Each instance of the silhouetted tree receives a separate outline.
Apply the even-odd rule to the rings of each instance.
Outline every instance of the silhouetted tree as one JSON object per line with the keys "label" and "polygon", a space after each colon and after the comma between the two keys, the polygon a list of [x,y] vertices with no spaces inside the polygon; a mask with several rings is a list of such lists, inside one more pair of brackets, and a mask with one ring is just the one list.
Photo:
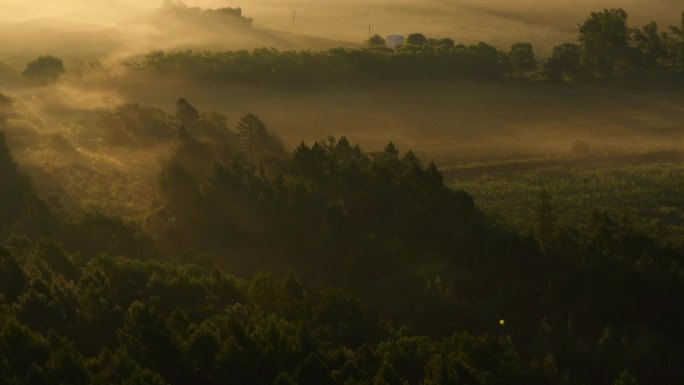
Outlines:
{"label": "silhouetted tree", "polygon": [[56,57],[47,55],[49,56],[42,56],[28,63],[25,69],[22,73],[23,77],[29,80],[44,84],[57,81],[59,78],[65,71],[64,65],[62,60]]}
{"label": "silhouetted tree", "polygon": [[565,43],[554,48],[552,56],[545,65],[545,69],[550,80],[559,81],[568,78],[572,79],[580,74],[581,68],[582,49],[579,46],[571,43]]}
{"label": "silhouetted tree", "polygon": [[237,126],[238,140],[248,156],[254,159],[262,159],[275,156],[281,156],[284,152],[284,147],[280,139],[269,133],[263,121],[256,115],[251,113],[242,117]]}
{"label": "silhouetted tree", "polygon": [[367,45],[370,47],[385,47],[386,45],[386,40],[382,37],[379,35],[375,34],[367,41]]}
{"label": "silhouetted tree", "polygon": [[455,43],[453,39],[449,38],[441,38],[436,41],[437,46],[445,47],[450,49],[455,47]]}
{"label": "silhouetted tree", "polygon": [[622,9],[607,9],[601,12],[594,12],[580,27],[580,39],[585,55],[586,64],[592,69],[598,72],[607,74],[612,73],[618,61],[625,59],[628,52],[630,36],[630,30],[627,25],[627,12]]}
{"label": "silhouetted tree", "polygon": [[679,26],[670,26],[670,32],[675,38],[672,44],[672,55],[674,56],[676,64],[681,68],[684,68],[684,11],[681,16],[681,22]]}
{"label": "silhouetted tree", "polygon": [[[173,139],[176,129],[176,124],[167,113],[160,109],[141,105],[137,103],[127,103],[118,106],[112,110],[102,112],[99,117],[99,125],[103,130],[105,142],[111,146],[120,146],[133,147],[152,144]],[[186,115],[191,114],[191,110],[185,110],[185,104],[181,103],[178,113],[182,116],[178,119],[186,120]]]}
{"label": "silhouetted tree", "polygon": [[184,98],[179,98],[176,104],[176,111],[175,116],[177,120],[186,126],[192,126],[199,118],[199,113],[197,109],[193,106]]}
{"label": "silhouetted tree", "polygon": [[636,46],[632,53],[631,62],[632,66],[645,69],[652,70],[660,63],[667,59],[668,51],[663,37],[659,32],[657,22],[652,22],[639,29],[633,29],[633,39]]}
{"label": "silhouetted tree", "polygon": [[3,296],[6,301],[14,301],[25,288],[28,282],[25,274],[13,255],[7,250],[0,246],[0,295]]}
{"label": "silhouetted tree", "polygon": [[535,71],[537,68],[537,63],[532,44],[528,43],[516,43],[511,48],[509,53],[513,70],[518,73],[521,78],[524,78],[527,72]]}
{"label": "silhouetted tree", "polygon": [[406,43],[407,45],[420,46],[426,45],[428,41],[426,37],[421,33],[413,33],[408,35],[406,39]]}

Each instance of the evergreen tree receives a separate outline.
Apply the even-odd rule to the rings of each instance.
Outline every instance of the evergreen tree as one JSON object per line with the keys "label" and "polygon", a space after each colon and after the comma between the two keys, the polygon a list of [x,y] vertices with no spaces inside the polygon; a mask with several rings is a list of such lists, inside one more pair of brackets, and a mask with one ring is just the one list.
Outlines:
{"label": "evergreen tree", "polygon": [[176,111],[175,116],[178,121],[185,126],[190,127],[196,123],[200,116],[198,110],[193,106],[184,98],[179,98],[176,104]]}

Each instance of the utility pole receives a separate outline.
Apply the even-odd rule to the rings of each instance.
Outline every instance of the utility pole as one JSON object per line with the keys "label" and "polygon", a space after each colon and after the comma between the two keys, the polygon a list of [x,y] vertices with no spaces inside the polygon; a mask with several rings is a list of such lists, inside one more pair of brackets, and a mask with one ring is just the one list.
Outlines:
{"label": "utility pole", "polygon": [[372,25],[370,23],[368,26],[368,37],[369,41],[371,37],[371,29]]}
{"label": "utility pole", "polygon": [[292,14],[292,28],[295,29],[296,23],[296,11],[293,11]]}

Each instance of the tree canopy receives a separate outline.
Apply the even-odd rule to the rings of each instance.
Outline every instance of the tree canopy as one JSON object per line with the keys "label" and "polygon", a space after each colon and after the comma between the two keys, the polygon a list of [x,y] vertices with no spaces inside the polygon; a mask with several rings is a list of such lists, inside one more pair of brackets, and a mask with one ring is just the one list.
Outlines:
{"label": "tree canopy", "polygon": [[379,35],[375,34],[367,42],[369,47],[382,47],[386,46],[386,40],[382,37]]}
{"label": "tree canopy", "polygon": [[54,56],[46,55],[47,56],[42,56],[28,63],[25,69],[22,73],[23,77],[28,80],[44,84],[57,81],[59,78],[65,71],[64,65],[62,60]]}
{"label": "tree canopy", "polygon": [[612,73],[619,61],[625,60],[628,53],[629,42],[630,38],[630,30],[627,24],[628,13],[622,9],[607,9],[600,12],[593,12],[589,18],[580,26],[580,40],[585,53],[585,63],[592,69],[604,73]]}
{"label": "tree canopy", "polygon": [[534,71],[538,68],[532,44],[528,43],[516,43],[511,48],[509,55],[511,59],[511,63],[514,71],[522,78],[524,78],[526,73]]}

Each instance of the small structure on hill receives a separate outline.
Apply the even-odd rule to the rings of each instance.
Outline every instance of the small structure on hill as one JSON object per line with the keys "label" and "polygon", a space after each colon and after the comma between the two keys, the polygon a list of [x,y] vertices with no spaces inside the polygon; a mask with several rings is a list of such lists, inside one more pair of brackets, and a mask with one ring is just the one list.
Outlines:
{"label": "small structure on hill", "polygon": [[395,34],[391,34],[391,35],[386,36],[386,43],[387,47],[394,49],[398,47],[403,46],[405,43],[405,37],[402,35]]}

